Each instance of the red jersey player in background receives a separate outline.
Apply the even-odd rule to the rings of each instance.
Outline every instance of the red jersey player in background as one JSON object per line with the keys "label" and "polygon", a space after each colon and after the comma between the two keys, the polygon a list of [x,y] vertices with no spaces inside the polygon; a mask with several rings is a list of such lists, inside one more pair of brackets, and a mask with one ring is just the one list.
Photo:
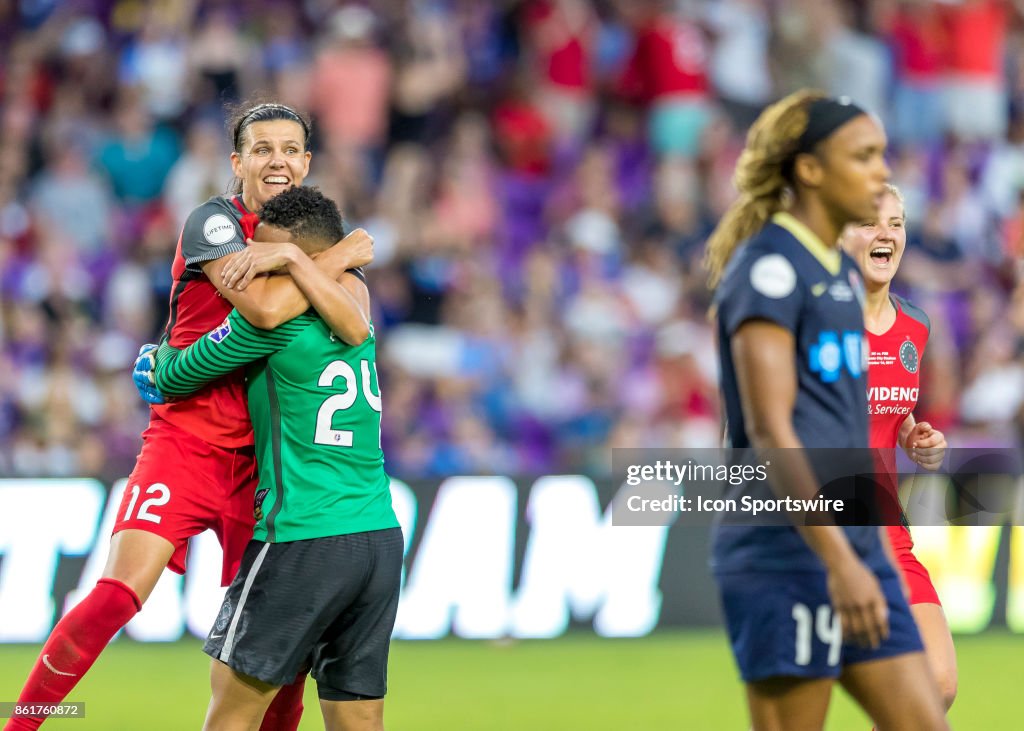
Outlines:
{"label": "red jersey player in background", "polygon": [[[857,262],[862,272],[866,291],[864,318],[869,348],[868,386],[870,447],[878,449],[886,474],[896,474],[895,449],[901,446],[915,463],[929,470],[939,469],[947,445],[944,435],[926,422],[916,422],[913,414],[918,398],[920,378],[920,364],[930,331],[930,322],[925,313],[904,299],[890,292],[890,284],[897,271],[906,245],[905,212],[902,195],[894,185],[887,185],[877,220],[848,227],[842,239],[843,247]],[[887,530],[897,563],[909,588],[909,602],[924,643],[927,656],[947,710],[953,703],[957,688],[956,658],[951,634],[937,594],[927,570],[913,554],[909,528],[904,525],[889,525]]]}
{"label": "red jersey player in background", "polygon": [[[184,574],[188,539],[209,528],[216,532],[224,551],[222,579],[226,586],[237,572],[243,552],[252,535],[256,470],[252,428],[245,399],[243,370],[214,382],[188,399],[154,406],[135,468],[127,483],[102,577],[86,597],[58,622],[41,651],[18,700],[22,703],[51,704],[62,701],[91,666],[113,636],[135,616],[150,595],[165,567]],[[298,281],[286,276],[260,277],[240,290],[233,285],[260,268],[259,247],[233,264],[232,258],[245,250],[258,222],[255,211],[278,192],[303,183],[310,167],[309,124],[298,112],[282,104],[264,103],[240,108],[230,121],[235,195],[217,196],[197,207],[185,222],[172,266],[173,284],[166,335],[171,345],[182,349],[223,322],[233,307],[255,326],[270,329],[305,312],[325,284],[372,260],[372,238],[358,229],[317,258],[317,281]],[[301,717],[303,676],[280,692],[264,718],[263,731],[295,730]],[[4,731],[38,728],[44,718],[12,717]]]}

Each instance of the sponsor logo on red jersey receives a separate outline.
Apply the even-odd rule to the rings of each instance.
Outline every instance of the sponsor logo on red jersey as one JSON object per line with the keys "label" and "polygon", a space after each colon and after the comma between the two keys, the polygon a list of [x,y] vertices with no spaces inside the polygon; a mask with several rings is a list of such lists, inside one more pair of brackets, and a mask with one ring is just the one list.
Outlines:
{"label": "sponsor logo on red jersey", "polygon": [[888,331],[880,335],[868,333],[870,351],[868,377],[868,405],[870,435],[869,440],[870,446],[883,449],[892,449],[898,446],[898,435],[903,422],[915,410],[920,394],[919,371],[921,354],[927,341],[928,329],[921,321],[909,315],[900,307],[893,325]]}

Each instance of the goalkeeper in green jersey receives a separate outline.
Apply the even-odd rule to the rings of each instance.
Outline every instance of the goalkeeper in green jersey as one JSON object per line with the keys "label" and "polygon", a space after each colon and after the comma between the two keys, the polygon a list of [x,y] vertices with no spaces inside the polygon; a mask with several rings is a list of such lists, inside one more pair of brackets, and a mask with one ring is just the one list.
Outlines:
{"label": "goalkeeper in green jersey", "polygon": [[380,442],[381,399],[375,364],[375,339],[369,317],[369,298],[361,270],[350,270],[339,285],[318,271],[310,258],[342,238],[343,221],[336,205],[313,188],[294,187],[269,200],[260,211],[256,239],[272,243],[251,246],[224,270],[227,286],[244,287],[254,276],[286,269],[317,311],[342,313],[328,321],[312,310],[270,331],[255,328],[234,309],[222,325],[181,351],[162,343],[157,353],[152,377],[163,396],[183,396],[240,367],[246,367],[248,404],[255,433],[259,479],[254,505],[256,526],[239,572],[229,589],[203,650],[214,658],[211,674],[213,693],[205,728],[255,728],[277,690],[308,667],[316,682],[327,729],[382,730],[388,649],[397,611],[404,542],[392,505]]}

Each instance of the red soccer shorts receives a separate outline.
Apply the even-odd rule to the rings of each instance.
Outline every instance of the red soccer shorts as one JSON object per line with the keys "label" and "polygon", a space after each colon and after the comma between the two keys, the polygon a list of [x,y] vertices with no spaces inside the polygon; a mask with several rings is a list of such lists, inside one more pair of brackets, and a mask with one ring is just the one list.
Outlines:
{"label": "red soccer shorts", "polygon": [[138,529],[159,535],[174,544],[174,552],[167,567],[183,575],[189,539],[207,529],[215,531],[223,549],[222,584],[227,586],[237,573],[245,547],[252,537],[254,495],[257,482],[256,462],[253,447],[227,449],[212,445],[153,414],[149,426],[142,434],[143,445],[134,470],[128,480],[113,533],[128,529]]}
{"label": "red soccer shorts", "polygon": [[897,562],[909,589],[909,597],[908,601],[910,605],[930,603],[942,606],[938,595],[927,570],[912,552],[913,543],[909,530],[902,526],[886,526],[888,534]]}

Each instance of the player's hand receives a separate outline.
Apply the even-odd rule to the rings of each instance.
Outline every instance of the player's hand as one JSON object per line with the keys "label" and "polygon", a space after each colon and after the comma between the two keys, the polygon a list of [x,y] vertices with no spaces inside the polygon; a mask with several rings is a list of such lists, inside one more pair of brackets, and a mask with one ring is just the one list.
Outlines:
{"label": "player's hand", "polygon": [[243,291],[256,276],[277,271],[286,268],[301,252],[295,244],[289,242],[279,243],[264,243],[247,239],[247,248],[243,251],[229,255],[222,270],[222,282],[226,288]]}
{"label": "player's hand", "polygon": [[155,355],[158,348],[158,344],[145,344],[141,348],[134,364],[132,377],[136,388],[143,400],[150,404],[165,404],[165,399],[156,387],[152,374],[155,367]]}
{"label": "player's hand", "polygon": [[829,570],[827,574],[828,590],[834,610],[839,614],[844,641],[864,647],[877,648],[889,635],[888,605],[877,577],[861,560],[849,559],[839,566]]}
{"label": "player's hand", "polygon": [[924,468],[931,471],[938,470],[943,461],[945,451],[948,446],[943,433],[935,429],[927,422],[917,422],[905,441],[905,451],[912,461]]}
{"label": "player's hand", "polygon": [[335,245],[344,247],[349,257],[347,269],[351,269],[368,266],[374,260],[374,238],[362,228],[357,228]]}

